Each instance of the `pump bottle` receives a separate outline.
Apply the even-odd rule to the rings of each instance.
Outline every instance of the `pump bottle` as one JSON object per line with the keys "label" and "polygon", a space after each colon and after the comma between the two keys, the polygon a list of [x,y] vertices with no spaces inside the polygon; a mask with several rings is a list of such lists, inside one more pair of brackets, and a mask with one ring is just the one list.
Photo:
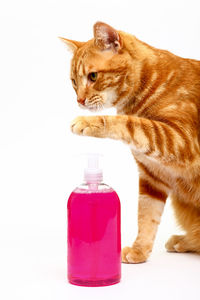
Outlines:
{"label": "pump bottle", "polygon": [[71,284],[83,286],[102,286],[111,285],[119,282],[121,277],[121,238],[120,201],[117,193],[110,187],[102,182],[103,177],[102,172],[98,165],[98,155],[94,154],[88,156],[88,165],[84,173],[84,182],[72,192],[68,200],[67,208],[68,216],[68,279]]}

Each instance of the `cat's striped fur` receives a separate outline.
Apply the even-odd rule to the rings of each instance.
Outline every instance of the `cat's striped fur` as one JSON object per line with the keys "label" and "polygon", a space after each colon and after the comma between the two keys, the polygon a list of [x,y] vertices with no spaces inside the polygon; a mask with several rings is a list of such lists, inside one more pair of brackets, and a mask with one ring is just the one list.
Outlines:
{"label": "cat's striped fur", "polygon": [[[157,229],[167,197],[171,196],[177,219],[187,234],[180,236],[172,236],[165,246],[169,251],[184,252],[189,251],[200,252],[200,122],[199,118],[200,112],[200,61],[185,59],[174,55],[167,51],[156,49],[140,41],[133,36],[116,30],[104,23],[99,22],[94,25],[94,38],[86,43],[63,39],[72,50],[74,54],[71,66],[71,78],[78,97],[78,101],[81,106],[93,110],[105,107],[116,107],[117,116],[99,116],[77,117],[72,123],[72,131],[76,134],[121,140],[129,145],[138,165],[140,179],[139,180],[138,235],[132,246],[124,248],[122,252],[122,262],[136,263],[146,261],[152,249]],[[87,76],[92,72],[97,72],[98,77],[94,83]]]}

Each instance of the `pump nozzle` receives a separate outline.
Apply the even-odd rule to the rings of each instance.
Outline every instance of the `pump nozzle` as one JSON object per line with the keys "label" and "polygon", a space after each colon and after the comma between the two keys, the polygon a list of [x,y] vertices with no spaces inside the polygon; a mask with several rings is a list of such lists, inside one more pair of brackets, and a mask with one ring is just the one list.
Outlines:
{"label": "pump nozzle", "polygon": [[101,155],[99,154],[88,154],[87,157],[88,161],[87,163],[87,167],[84,171],[84,180],[88,183],[98,183],[102,181],[103,177],[103,173],[101,169],[99,167],[99,159]]}

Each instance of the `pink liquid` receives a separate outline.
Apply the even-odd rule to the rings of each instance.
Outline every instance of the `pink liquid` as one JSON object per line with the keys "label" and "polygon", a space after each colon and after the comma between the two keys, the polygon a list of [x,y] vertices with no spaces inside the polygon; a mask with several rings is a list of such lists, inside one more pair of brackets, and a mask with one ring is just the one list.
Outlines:
{"label": "pink liquid", "polygon": [[121,243],[120,220],[120,201],[115,191],[111,189],[107,189],[95,192],[86,190],[76,189],[70,196],[68,203],[68,278],[69,282],[76,285],[91,286],[101,286],[114,284],[119,282],[121,277]]}

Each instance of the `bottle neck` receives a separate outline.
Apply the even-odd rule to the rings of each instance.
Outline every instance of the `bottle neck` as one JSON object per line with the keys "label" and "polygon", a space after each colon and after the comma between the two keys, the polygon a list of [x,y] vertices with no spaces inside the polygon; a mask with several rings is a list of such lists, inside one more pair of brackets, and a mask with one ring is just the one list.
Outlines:
{"label": "bottle neck", "polygon": [[85,170],[84,175],[84,181],[88,184],[97,184],[97,185],[101,183],[102,183],[103,177],[102,171],[100,170],[95,171],[91,170]]}
{"label": "bottle neck", "polygon": [[102,192],[112,192],[113,190],[110,186],[102,182],[94,183],[89,183],[84,181],[83,183],[79,185],[76,189],[81,192],[91,193],[92,192],[96,193],[97,191],[97,193]]}
{"label": "bottle neck", "polygon": [[98,187],[100,183],[101,182],[89,183],[87,181],[86,185],[87,183],[89,190],[93,190],[92,191],[98,190]]}

